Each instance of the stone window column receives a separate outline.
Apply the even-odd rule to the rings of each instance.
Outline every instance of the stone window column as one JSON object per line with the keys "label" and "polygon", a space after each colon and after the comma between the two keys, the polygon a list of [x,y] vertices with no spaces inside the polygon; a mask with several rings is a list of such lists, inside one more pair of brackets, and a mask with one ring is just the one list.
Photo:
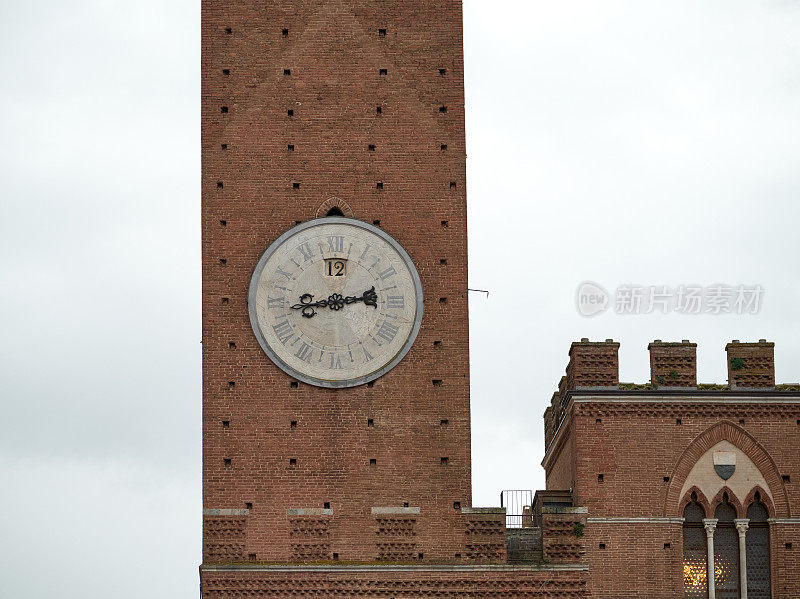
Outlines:
{"label": "stone window column", "polygon": [[708,599],[716,599],[715,592],[715,575],[714,552],[714,534],[718,520],[713,518],[712,519],[706,518],[703,521],[707,536],[708,559],[707,557],[708,577]]}
{"label": "stone window column", "polygon": [[740,562],[739,566],[740,570],[740,595],[741,599],[747,599],[747,576],[746,553],[746,535],[749,525],[749,519],[735,519],[734,523],[737,529],[739,537],[739,556]]}

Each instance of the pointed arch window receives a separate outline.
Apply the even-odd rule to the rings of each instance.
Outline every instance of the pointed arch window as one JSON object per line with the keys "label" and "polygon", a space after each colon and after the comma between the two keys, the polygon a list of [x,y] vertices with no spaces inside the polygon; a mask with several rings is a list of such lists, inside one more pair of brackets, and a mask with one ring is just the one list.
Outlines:
{"label": "pointed arch window", "polygon": [[760,493],[756,492],[753,503],[747,508],[748,527],[746,539],[747,599],[770,599],[770,565],[769,542],[768,509],[761,501]]}
{"label": "pointed arch window", "polygon": [[737,516],[736,510],[730,502],[726,492],[723,496],[723,502],[718,505],[715,511],[715,517],[718,521],[714,535],[714,555],[715,577],[716,599],[740,599],[739,548],[739,536],[734,521]]}
{"label": "pointed arch window", "polygon": [[684,521],[683,528],[683,557],[684,591],[686,599],[706,599],[707,595],[707,537],[702,519],[706,517],[705,511],[698,501],[696,493],[692,493],[691,502],[686,505],[683,512]]}

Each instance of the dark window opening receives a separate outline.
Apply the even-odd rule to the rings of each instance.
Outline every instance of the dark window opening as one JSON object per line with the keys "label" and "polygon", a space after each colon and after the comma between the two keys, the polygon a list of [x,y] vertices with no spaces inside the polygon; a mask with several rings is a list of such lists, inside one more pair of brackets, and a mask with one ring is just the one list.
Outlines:
{"label": "dark window opening", "polygon": [[344,214],[340,208],[336,206],[333,206],[326,214],[326,216],[344,216]]}

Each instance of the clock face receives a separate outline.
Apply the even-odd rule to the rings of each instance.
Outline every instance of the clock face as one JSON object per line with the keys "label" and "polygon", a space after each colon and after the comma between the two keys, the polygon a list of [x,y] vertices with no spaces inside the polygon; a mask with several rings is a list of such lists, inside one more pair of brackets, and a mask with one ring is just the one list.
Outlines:
{"label": "clock face", "polygon": [[326,217],[303,223],[282,234],[263,254],[252,276],[249,293],[249,308],[252,327],[261,346],[275,364],[292,376],[307,383],[327,387],[350,387],[374,380],[395,366],[409,350],[419,330],[423,311],[421,282],[410,257],[396,241],[380,229],[357,220],[340,217]]}

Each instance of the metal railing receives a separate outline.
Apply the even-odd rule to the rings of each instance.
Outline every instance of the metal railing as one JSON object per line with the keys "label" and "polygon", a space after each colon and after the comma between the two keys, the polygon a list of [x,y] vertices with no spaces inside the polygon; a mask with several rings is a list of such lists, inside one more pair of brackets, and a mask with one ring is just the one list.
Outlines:
{"label": "metal railing", "polygon": [[524,526],[531,526],[533,494],[532,490],[503,490],[500,494],[500,506],[506,508],[506,528],[520,528]]}

